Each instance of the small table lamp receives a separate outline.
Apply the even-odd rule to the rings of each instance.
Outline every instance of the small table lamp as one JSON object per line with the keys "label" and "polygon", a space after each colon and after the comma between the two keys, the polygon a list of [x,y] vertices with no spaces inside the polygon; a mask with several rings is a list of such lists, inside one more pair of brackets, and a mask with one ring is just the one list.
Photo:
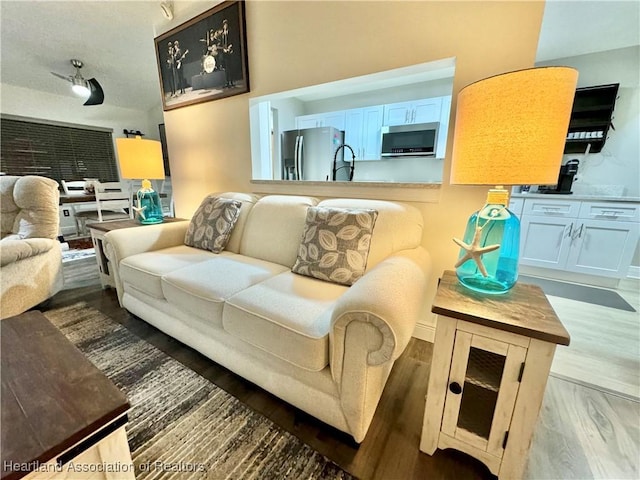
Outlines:
{"label": "small table lamp", "polygon": [[464,185],[500,185],[489,192],[485,206],[470,217],[463,240],[453,239],[461,248],[456,268],[457,277],[465,287],[484,293],[499,294],[507,292],[517,282],[519,253],[520,223],[517,217],[507,209],[509,192],[502,185],[539,184],[554,184],[558,178],[576,87],[578,71],[565,67],[541,67],[511,72],[484,79],[462,89],[458,96],[450,183]]}
{"label": "small table lamp", "polygon": [[137,193],[137,205],[134,210],[139,221],[143,224],[153,224],[163,222],[163,212],[159,196],[153,189],[149,179],[164,179],[165,175],[163,162],[161,142],[153,140],[144,140],[139,135],[134,138],[117,138],[116,143],[121,174],[124,179],[143,179],[141,188]]}

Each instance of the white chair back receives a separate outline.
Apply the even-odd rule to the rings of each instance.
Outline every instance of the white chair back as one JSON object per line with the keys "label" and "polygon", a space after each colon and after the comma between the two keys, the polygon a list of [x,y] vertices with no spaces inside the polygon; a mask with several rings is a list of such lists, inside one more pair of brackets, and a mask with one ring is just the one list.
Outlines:
{"label": "white chair back", "polygon": [[69,181],[61,180],[61,184],[63,188],[64,193],[69,196],[78,195],[82,195],[86,194],[85,189],[86,181]]}
{"label": "white chair back", "polygon": [[[132,194],[128,185],[120,182],[95,182],[95,193],[98,217],[98,221],[102,223],[107,215],[109,220],[119,218],[132,218]],[[109,213],[105,216],[105,211]]]}
{"label": "white chair back", "polygon": [[[97,210],[96,203],[92,201],[93,202],[73,203],[69,203],[64,206],[72,212],[76,228],[76,236],[82,236],[87,234],[86,227],[86,219],[95,216],[97,219]],[[66,180],[61,180],[61,184],[65,195],[69,197],[76,197],[86,195],[87,182],[83,180],[74,180],[70,181]]]}

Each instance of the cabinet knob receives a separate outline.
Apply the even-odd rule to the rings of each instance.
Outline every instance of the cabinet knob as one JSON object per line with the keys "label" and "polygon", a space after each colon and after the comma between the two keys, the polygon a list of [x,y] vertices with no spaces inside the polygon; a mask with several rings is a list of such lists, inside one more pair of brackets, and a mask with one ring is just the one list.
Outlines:
{"label": "cabinet knob", "polygon": [[462,392],[462,388],[460,384],[456,382],[452,382],[449,386],[450,391],[454,394],[458,395]]}

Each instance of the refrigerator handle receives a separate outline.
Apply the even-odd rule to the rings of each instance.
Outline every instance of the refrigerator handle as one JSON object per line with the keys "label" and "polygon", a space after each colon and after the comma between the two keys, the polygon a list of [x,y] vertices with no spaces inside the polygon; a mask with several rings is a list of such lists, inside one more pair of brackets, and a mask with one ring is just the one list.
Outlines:
{"label": "refrigerator handle", "polygon": [[294,156],[293,177],[295,177],[290,179],[295,181],[297,174],[298,176],[298,150],[299,136],[296,136],[294,151]]}
{"label": "refrigerator handle", "polygon": [[297,158],[298,156],[299,173],[298,180],[303,180],[304,178],[303,163],[303,143],[304,137],[300,135],[299,140],[298,153]]}

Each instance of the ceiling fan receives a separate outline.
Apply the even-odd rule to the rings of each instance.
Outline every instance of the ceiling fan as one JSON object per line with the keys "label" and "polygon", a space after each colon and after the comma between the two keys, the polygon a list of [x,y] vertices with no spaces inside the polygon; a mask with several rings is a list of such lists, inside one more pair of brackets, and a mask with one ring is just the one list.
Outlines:
{"label": "ceiling fan", "polygon": [[80,96],[88,97],[87,101],[83,104],[84,106],[93,105],[99,105],[103,103],[104,99],[104,93],[102,87],[94,77],[86,81],[79,71],[83,65],[82,61],[75,59],[70,60],[70,62],[76,69],[75,75],[64,75],[53,72],[49,72],[55,76],[71,83],[73,92]]}

